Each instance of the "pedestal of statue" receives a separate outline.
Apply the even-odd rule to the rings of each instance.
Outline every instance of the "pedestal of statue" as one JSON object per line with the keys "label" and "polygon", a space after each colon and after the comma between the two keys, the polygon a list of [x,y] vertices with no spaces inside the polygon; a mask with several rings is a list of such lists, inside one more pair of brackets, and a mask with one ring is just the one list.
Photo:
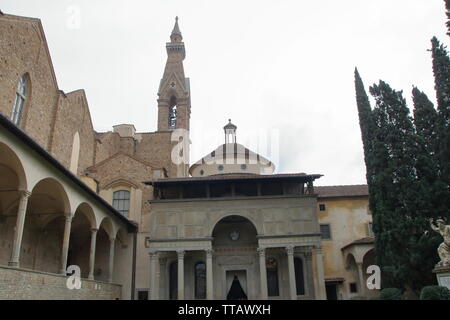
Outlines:
{"label": "pedestal of statue", "polygon": [[446,287],[450,290],[450,265],[448,264],[446,265],[436,265],[432,272],[436,274],[438,285],[441,286]]}

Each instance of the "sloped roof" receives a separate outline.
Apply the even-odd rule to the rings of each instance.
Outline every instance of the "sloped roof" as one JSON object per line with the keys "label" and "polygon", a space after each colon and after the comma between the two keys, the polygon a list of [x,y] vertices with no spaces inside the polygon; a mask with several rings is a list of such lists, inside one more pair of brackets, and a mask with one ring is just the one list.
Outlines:
{"label": "sloped roof", "polygon": [[264,157],[252,151],[241,144],[235,143],[229,143],[227,144],[223,144],[216,148],[216,149],[202,158],[190,166],[189,172],[192,173],[192,170],[196,167],[203,164],[207,164],[209,162],[213,162],[216,157],[224,161],[224,163],[227,163],[226,159],[230,159],[237,160],[237,156],[240,155],[244,156],[246,159],[255,160],[259,163],[264,165],[276,167],[271,161]]}
{"label": "sloped roof", "polygon": [[152,185],[156,184],[165,183],[175,183],[190,182],[213,181],[252,180],[293,180],[314,180],[319,178],[323,175],[317,174],[310,174],[310,175],[303,173],[279,174],[264,175],[252,174],[233,174],[221,174],[208,176],[198,177],[189,177],[169,178],[157,179],[152,181],[144,182],[146,184]]}
{"label": "sloped roof", "polygon": [[319,194],[319,198],[347,197],[360,197],[369,195],[368,190],[368,185],[339,185],[337,186],[315,186],[315,193]]}
{"label": "sloped roof", "polygon": [[344,250],[349,247],[356,245],[373,244],[374,242],[374,237],[366,237],[354,241],[348,244],[341,248],[341,250]]}

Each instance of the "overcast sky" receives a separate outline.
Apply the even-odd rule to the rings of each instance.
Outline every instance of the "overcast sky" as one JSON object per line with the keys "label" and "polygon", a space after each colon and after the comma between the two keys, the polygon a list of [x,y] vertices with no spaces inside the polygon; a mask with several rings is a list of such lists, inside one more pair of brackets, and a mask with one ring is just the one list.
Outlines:
{"label": "overcast sky", "polygon": [[[355,99],[353,71],[356,65],[367,88],[381,78],[397,90],[403,90],[411,109],[411,85],[417,85],[435,103],[435,96],[430,51],[430,39],[435,35],[448,46],[444,0],[345,0],[341,1],[263,0],[228,1],[197,0],[124,1],[102,0],[88,1],[2,0],[0,8],[4,13],[40,18],[45,32],[60,89],[67,92],[85,88],[94,127],[98,131],[109,131],[117,123],[133,123],[139,132],[155,131],[157,123],[157,91],[167,57],[165,47],[177,15],[186,49],[185,73],[191,82],[191,164],[212,150],[224,140],[223,127],[230,117],[237,126],[237,141],[273,160],[279,173],[300,172],[325,174],[316,185],[332,185],[365,183],[365,167]],[[264,150],[265,139],[278,148]],[[262,148],[257,150],[257,140]]]}

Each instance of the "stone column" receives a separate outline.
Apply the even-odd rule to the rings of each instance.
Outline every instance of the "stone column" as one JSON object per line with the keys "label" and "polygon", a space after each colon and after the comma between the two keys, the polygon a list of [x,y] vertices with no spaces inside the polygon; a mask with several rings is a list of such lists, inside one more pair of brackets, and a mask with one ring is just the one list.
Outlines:
{"label": "stone column", "polygon": [[71,230],[72,217],[73,217],[71,213],[66,213],[65,216],[65,225],[64,232],[62,249],[61,260],[61,268],[60,273],[64,275],[66,275],[67,264],[67,260],[69,247],[70,234]]}
{"label": "stone column", "polygon": [[212,258],[213,250],[211,249],[207,249],[206,252],[206,271],[207,299],[212,301],[213,297],[213,269]]}
{"label": "stone column", "polygon": [[160,256],[159,263],[159,291],[158,298],[162,300],[165,300],[169,298],[167,297],[166,296],[166,286],[168,285],[166,279],[167,262],[167,258],[161,258]]}
{"label": "stone column", "polygon": [[268,298],[267,276],[266,263],[266,261],[265,248],[258,248],[259,259],[260,277],[260,290],[261,290],[260,294],[260,298],[263,300],[267,300]]}
{"label": "stone column", "polygon": [[31,194],[29,191],[20,191],[20,197],[15,229],[14,236],[11,258],[8,265],[15,267],[19,267],[20,252],[21,248],[23,232],[25,220],[27,205],[28,199]]}
{"label": "stone column", "polygon": [[108,240],[110,240],[109,259],[109,275],[108,282],[112,283],[113,281],[114,262],[115,246],[115,238],[111,238]]}
{"label": "stone column", "polygon": [[149,287],[149,299],[152,300],[156,300],[157,298],[156,276],[156,268],[157,252],[155,251],[151,251],[149,252],[150,264],[150,269],[149,282],[150,280]]}
{"label": "stone column", "polygon": [[295,273],[294,258],[293,256],[294,252],[294,248],[293,246],[289,246],[287,247],[286,248],[288,261],[289,281],[290,296],[291,300],[296,300],[297,298],[296,280]]}
{"label": "stone column", "polygon": [[184,300],[184,259],[185,251],[181,250],[177,251],[178,261],[178,276],[177,274],[178,280],[178,300]]}
{"label": "stone column", "polygon": [[357,263],[358,275],[360,287],[360,294],[363,296],[367,295],[366,294],[366,285],[364,279],[363,273],[363,269],[362,262],[361,263]]}
{"label": "stone column", "polygon": [[316,258],[317,280],[317,284],[316,299],[321,300],[326,300],[326,291],[324,275],[323,256],[322,252],[322,248],[319,246],[315,249],[316,254]]}
{"label": "stone column", "polygon": [[96,247],[96,238],[98,230],[99,229],[92,228],[91,231],[91,242],[90,249],[89,268],[89,272],[88,279],[93,280],[94,280],[95,257]]}
{"label": "stone column", "polygon": [[307,276],[305,280],[305,295],[312,296],[312,288],[314,287],[314,283],[311,283],[314,281],[312,267],[312,253],[309,249],[308,251],[304,252],[305,265],[304,268],[306,268],[306,272]]}

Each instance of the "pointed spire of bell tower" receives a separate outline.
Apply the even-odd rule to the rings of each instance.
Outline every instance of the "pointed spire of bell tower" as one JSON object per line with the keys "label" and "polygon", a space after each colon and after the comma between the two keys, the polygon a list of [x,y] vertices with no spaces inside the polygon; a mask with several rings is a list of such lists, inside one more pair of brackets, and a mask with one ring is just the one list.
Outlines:
{"label": "pointed spire of bell tower", "polygon": [[175,24],[170,37],[172,43],[173,42],[181,42],[182,40],[182,36],[181,32],[179,28],[178,21],[178,16],[176,16],[175,19]]}

